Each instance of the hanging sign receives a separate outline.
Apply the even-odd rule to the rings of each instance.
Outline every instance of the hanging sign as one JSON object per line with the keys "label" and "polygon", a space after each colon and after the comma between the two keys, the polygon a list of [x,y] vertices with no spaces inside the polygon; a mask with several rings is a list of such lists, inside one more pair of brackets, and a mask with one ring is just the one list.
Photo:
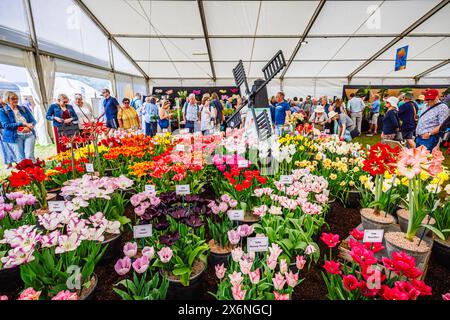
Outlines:
{"label": "hanging sign", "polygon": [[395,71],[397,71],[406,69],[407,58],[409,45],[407,45],[403,47],[397,49],[396,53],[395,66]]}

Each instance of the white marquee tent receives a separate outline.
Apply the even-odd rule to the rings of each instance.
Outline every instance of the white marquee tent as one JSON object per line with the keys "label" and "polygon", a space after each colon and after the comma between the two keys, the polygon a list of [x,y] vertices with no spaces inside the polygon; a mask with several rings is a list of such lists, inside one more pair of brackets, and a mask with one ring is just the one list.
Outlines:
{"label": "white marquee tent", "polygon": [[[373,1],[183,1],[120,0],[0,0],[0,62],[25,66],[34,76],[36,88],[42,95],[43,104],[48,103],[53,87],[47,83],[54,72],[68,72],[110,79],[114,93],[119,94],[124,85],[132,86],[135,91],[146,92],[153,86],[183,86],[233,85],[232,68],[242,59],[250,80],[262,76],[261,68],[279,49],[283,50],[288,65],[270,84],[269,93],[281,88],[289,95],[340,95],[344,84],[361,85],[390,85],[437,84],[446,85],[450,83],[450,0]],[[406,70],[394,71],[396,49],[409,44]]]}

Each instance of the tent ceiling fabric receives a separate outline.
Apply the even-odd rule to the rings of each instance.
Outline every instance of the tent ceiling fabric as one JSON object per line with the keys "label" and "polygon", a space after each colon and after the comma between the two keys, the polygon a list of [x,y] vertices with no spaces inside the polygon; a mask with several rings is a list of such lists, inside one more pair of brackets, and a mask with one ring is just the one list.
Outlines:
{"label": "tent ceiling fabric", "polygon": [[[214,68],[217,81],[233,84],[232,69],[239,59],[243,60],[248,76],[252,78],[262,77],[261,68],[279,49],[283,50],[286,61],[292,55],[320,1],[202,1],[211,50],[209,55],[204,35],[198,1],[107,0],[81,0],[138,65],[144,70],[153,82],[160,80],[183,80],[209,82],[213,77],[210,58]],[[301,45],[286,73],[283,82],[294,79],[307,78],[314,80],[330,78],[345,82],[350,75],[380,50],[436,6],[445,3],[443,7],[403,38],[354,75],[353,79],[413,79],[450,58],[450,3],[439,0],[417,0],[409,1],[394,0],[390,1],[326,1],[306,37],[306,43]],[[394,72],[396,49],[409,44],[407,69]],[[450,83],[450,64],[445,65],[422,76],[425,78],[445,78]]]}

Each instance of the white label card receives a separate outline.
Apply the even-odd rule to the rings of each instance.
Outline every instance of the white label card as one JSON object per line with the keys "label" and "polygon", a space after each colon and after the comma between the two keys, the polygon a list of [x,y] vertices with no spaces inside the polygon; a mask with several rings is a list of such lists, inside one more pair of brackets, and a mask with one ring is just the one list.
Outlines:
{"label": "white label card", "polygon": [[50,212],[60,212],[64,210],[65,208],[65,201],[48,201],[48,207]]}
{"label": "white label card", "polygon": [[380,243],[383,241],[384,231],[383,229],[367,229],[365,230],[364,231],[364,235],[363,242],[366,243],[366,242],[373,243]]}
{"label": "white label card", "polygon": [[248,160],[239,160],[238,163],[238,168],[247,168],[248,166]]}
{"label": "white label card", "polygon": [[163,134],[164,133],[168,132],[168,129],[162,129]]}
{"label": "white label card", "polygon": [[145,185],[145,191],[148,192],[155,193],[156,191],[155,185]]}
{"label": "white label card", "polygon": [[143,238],[152,236],[152,225],[150,224],[146,224],[142,225],[137,225],[133,227],[133,235],[135,239],[139,238]]}
{"label": "white label card", "polygon": [[90,173],[94,173],[94,165],[91,163],[87,163],[85,164],[86,172]]}
{"label": "white label card", "polygon": [[176,194],[179,195],[189,195],[190,193],[190,185],[176,185]]}
{"label": "white label card", "polygon": [[281,175],[280,178],[280,183],[285,184],[285,185],[289,184],[289,185],[293,183],[293,176],[291,175]]}
{"label": "white label card", "polygon": [[268,243],[269,245],[268,237],[248,237],[247,240],[247,252],[264,252],[268,251]]}
{"label": "white label card", "polygon": [[244,210],[229,210],[227,213],[230,220],[235,221],[240,221],[244,220]]}

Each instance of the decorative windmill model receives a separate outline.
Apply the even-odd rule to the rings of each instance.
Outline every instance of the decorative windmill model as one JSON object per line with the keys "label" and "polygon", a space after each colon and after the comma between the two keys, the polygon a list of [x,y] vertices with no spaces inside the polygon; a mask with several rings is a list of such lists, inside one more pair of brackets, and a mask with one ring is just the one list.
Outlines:
{"label": "decorative windmill model", "polygon": [[[285,59],[281,50],[279,50],[275,55],[262,69],[265,79],[256,79],[250,92],[246,75],[242,60],[240,60],[237,66],[233,69],[233,73],[237,88],[244,84],[245,86],[245,95],[248,97],[242,97],[245,99],[243,104],[226,122],[227,127],[239,126],[239,119],[237,116],[240,111],[248,104],[249,113],[247,114],[245,126],[246,130],[256,132],[258,139],[262,141],[266,140],[272,136],[273,134],[271,119],[269,112],[269,105],[267,95],[267,85],[286,65]],[[251,132],[246,133],[251,134]]]}

